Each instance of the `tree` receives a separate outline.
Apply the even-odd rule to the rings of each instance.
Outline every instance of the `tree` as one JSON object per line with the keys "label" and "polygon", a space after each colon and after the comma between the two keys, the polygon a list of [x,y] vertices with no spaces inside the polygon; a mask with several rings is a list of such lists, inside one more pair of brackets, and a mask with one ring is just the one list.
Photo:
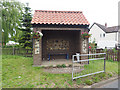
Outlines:
{"label": "tree", "polygon": [[22,16],[22,9],[24,5],[24,4],[21,3],[15,0],[8,0],[10,1],[6,0],[2,0],[1,2],[0,0],[0,6],[2,9],[2,42],[4,42],[6,44],[9,40],[9,36],[11,36],[12,37],[17,35],[20,31],[18,30],[18,26],[19,28],[21,21],[20,23],[20,19]]}
{"label": "tree", "polygon": [[32,38],[31,31],[32,33],[31,27],[32,27],[31,23],[32,17],[31,13],[31,9],[28,5],[28,2],[24,8],[24,13],[22,15],[22,19],[21,19],[22,21],[22,25],[20,29],[22,31],[22,35],[19,40],[19,42],[22,47],[27,49],[32,48],[32,40],[31,36]]}

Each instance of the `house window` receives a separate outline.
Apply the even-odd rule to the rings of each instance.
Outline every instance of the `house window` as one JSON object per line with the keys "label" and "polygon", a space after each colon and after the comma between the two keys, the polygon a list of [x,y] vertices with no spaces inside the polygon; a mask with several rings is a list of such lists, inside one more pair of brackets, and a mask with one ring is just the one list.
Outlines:
{"label": "house window", "polygon": [[103,37],[105,37],[105,34],[103,34]]}
{"label": "house window", "polygon": [[100,34],[100,37],[102,37],[102,34]]}

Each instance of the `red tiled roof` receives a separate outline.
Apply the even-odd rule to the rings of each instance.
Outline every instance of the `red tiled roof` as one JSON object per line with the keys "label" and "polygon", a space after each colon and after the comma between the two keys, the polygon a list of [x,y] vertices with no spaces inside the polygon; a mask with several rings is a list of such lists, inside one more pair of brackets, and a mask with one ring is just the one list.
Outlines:
{"label": "red tiled roof", "polygon": [[35,10],[35,12],[31,22],[33,24],[62,24],[67,25],[65,24],[71,25],[69,24],[76,25],[89,25],[89,23],[81,11],[54,11],[40,10]]}

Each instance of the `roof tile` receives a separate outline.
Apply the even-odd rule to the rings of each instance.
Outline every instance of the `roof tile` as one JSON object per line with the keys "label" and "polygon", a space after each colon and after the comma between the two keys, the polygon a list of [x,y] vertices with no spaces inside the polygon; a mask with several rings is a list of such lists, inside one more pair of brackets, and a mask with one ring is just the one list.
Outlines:
{"label": "roof tile", "polygon": [[81,11],[53,11],[39,10],[35,10],[35,12],[31,22],[33,24],[64,24],[67,25],[65,24],[80,25],[89,25],[89,23]]}

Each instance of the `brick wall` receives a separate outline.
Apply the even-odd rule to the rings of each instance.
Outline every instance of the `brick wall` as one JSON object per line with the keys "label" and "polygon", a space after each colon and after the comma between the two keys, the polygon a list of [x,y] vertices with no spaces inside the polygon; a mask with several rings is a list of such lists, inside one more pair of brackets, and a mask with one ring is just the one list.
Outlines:
{"label": "brick wall", "polygon": [[[34,66],[41,65],[42,63],[42,39],[39,40],[39,54],[35,54],[35,38],[33,41],[33,62]],[[35,31],[36,31],[35,27],[34,30]],[[39,31],[41,31],[40,29]]]}

